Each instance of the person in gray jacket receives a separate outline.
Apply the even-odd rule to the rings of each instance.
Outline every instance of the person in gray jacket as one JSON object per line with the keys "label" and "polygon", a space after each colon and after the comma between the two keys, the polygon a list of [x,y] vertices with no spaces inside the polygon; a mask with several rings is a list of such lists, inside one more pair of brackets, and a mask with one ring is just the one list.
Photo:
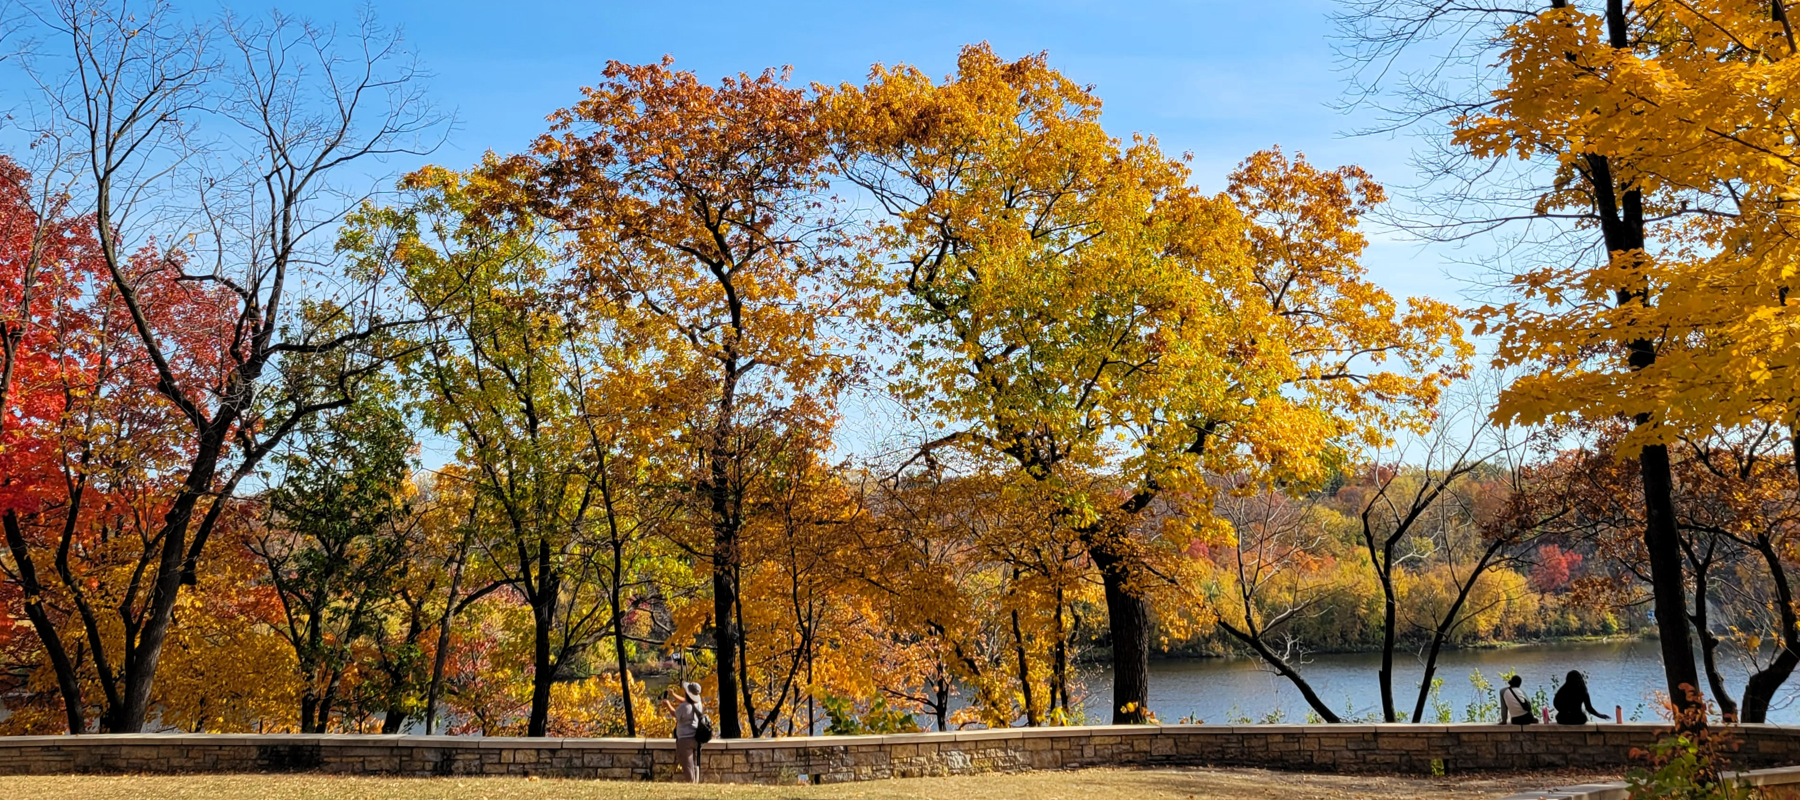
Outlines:
{"label": "person in gray jacket", "polygon": [[695,682],[671,684],[663,706],[674,716],[675,724],[676,759],[686,781],[696,783],[700,781],[698,757],[699,745],[696,733],[704,708],[701,698],[701,686]]}

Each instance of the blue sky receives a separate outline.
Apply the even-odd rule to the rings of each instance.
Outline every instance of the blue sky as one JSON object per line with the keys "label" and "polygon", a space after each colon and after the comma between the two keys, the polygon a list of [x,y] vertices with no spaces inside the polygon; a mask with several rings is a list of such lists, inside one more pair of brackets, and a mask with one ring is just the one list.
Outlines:
{"label": "blue sky", "polygon": [[[1334,0],[1189,0],[1093,0],[872,2],[799,0],[658,2],[621,0],[481,2],[476,0],[373,0],[373,10],[385,25],[398,26],[431,75],[428,94],[459,120],[447,144],[429,157],[386,165],[397,172],[430,161],[461,169],[488,151],[518,151],[545,129],[545,115],[577,100],[579,87],[596,82],[607,61],[647,62],[669,56],[704,79],[791,65],[795,83],[860,81],[873,63],[910,63],[936,76],[951,72],[960,46],[986,40],[1005,58],[1047,50],[1051,64],[1079,83],[1092,84],[1105,103],[1104,123],[1115,135],[1152,134],[1172,153],[1191,152],[1195,182],[1204,189],[1219,190],[1234,164],[1260,148],[1278,144],[1322,166],[1358,163],[1389,185],[1413,182],[1408,137],[1353,137],[1345,134],[1369,122],[1333,109],[1344,88],[1332,50]],[[1364,260],[1375,280],[1399,296],[1428,295],[1456,301],[1463,286],[1452,276],[1451,251],[1379,234]],[[892,432],[894,421],[873,404],[849,410],[841,436],[853,451]],[[364,0],[306,0],[276,4],[282,11],[321,23],[352,24]],[[268,10],[267,0],[230,0],[223,5],[245,16]],[[176,0],[185,11],[205,15],[217,9],[209,0]],[[426,456],[433,466],[449,456],[447,443]],[[7,95],[17,74],[0,77],[0,97]]]}
{"label": "blue sky", "polygon": [[[272,8],[319,23],[350,26],[365,5],[387,26],[398,26],[429,72],[428,94],[459,119],[447,145],[425,159],[460,169],[487,151],[518,151],[545,129],[545,115],[578,99],[580,87],[597,81],[608,59],[642,63],[673,55],[678,66],[708,79],[790,65],[795,83],[861,81],[873,63],[910,63],[936,76],[951,72],[960,46],[986,40],[1005,58],[1046,51],[1052,64],[1079,83],[1092,84],[1105,102],[1105,124],[1117,135],[1152,134],[1169,153],[1191,152],[1196,184],[1219,190],[1233,165],[1258,149],[1278,144],[1325,167],[1357,162],[1390,186],[1414,182],[1408,137],[1352,137],[1344,134],[1370,122],[1333,109],[1344,88],[1332,50],[1334,0],[1112,0],[996,0],[885,2],[798,0],[657,2],[653,0],[300,0],[296,3],[251,0],[174,0],[187,13],[211,16],[223,7],[241,15],[258,15]],[[1377,281],[1397,294],[1457,299],[1462,285],[1447,276],[1449,251],[1380,235],[1366,260]],[[0,111],[27,94],[28,83],[15,69],[0,70]],[[421,165],[422,159],[386,165],[397,172]],[[19,145],[3,127],[0,146]]]}
{"label": "blue sky", "polygon": [[[1005,58],[1047,50],[1054,65],[1079,82],[1092,83],[1105,101],[1105,123],[1115,134],[1154,133],[1169,152],[1192,152],[1197,183],[1219,189],[1233,164],[1257,149],[1278,143],[1323,165],[1360,163],[1390,185],[1412,181],[1406,138],[1345,137],[1362,122],[1332,109],[1343,88],[1331,51],[1331,0],[1097,2],[1088,0],[956,2],[624,2],[617,0],[497,3],[468,0],[378,0],[373,7],[384,22],[398,25],[431,72],[432,95],[457,113],[459,123],[448,145],[432,157],[449,166],[466,166],[486,150],[519,150],[544,128],[544,115],[575,100],[579,86],[594,82],[608,59],[642,63],[672,54],[678,66],[708,79],[789,64],[797,83],[859,81],[872,63],[912,63],[937,76],[949,72],[961,45],[987,40]],[[1377,243],[1368,261],[1378,280],[1394,292],[1453,298],[1459,290],[1438,253],[1395,239]],[[353,0],[316,0],[282,9],[324,21],[352,19],[359,4]]]}
{"label": "blue sky", "polygon": [[[1114,134],[1152,133],[1169,153],[1192,152],[1195,181],[1204,189],[1221,189],[1233,165],[1259,148],[1279,144],[1324,166],[1359,163],[1388,185],[1413,182],[1408,138],[1346,136],[1368,122],[1333,109],[1344,88],[1332,51],[1331,0],[1101,2],[1092,0],[953,2],[624,2],[617,0],[494,3],[469,0],[379,0],[374,8],[384,23],[398,25],[431,73],[431,94],[459,118],[449,142],[430,159],[454,168],[473,163],[485,150],[517,151],[545,128],[545,115],[576,100],[580,86],[595,82],[608,59],[644,63],[672,54],[678,66],[706,79],[791,65],[796,83],[859,81],[873,63],[911,63],[936,76],[951,72],[960,46],[986,40],[1005,58],[1047,50],[1052,64],[1077,82],[1094,85],[1105,103],[1104,122]],[[1461,289],[1442,248],[1427,248],[1397,237],[1379,236],[1364,260],[1376,280],[1395,294],[1457,299]],[[879,396],[848,399],[838,438],[845,451],[876,452],[906,425]],[[318,0],[282,9],[323,21],[354,19],[357,0]],[[448,443],[428,449],[428,463],[450,457]]]}

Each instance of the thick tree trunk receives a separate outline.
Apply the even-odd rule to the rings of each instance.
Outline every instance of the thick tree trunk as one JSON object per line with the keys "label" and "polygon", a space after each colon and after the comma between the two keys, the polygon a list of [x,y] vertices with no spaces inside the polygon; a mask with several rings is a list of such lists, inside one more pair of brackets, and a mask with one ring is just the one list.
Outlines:
{"label": "thick tree trunk", "polygon": [[554,659],[552,638],[555,630],[555,618],[560,590],[559,576],[551,571],[549,543],[539,541],[538,584],[531,597],[534,624],[533,689],[527,735],[531,737],[546,737],[551,694],[558,665]]}
{"label": "thick tree trunk", "polygon": [[[202,497],[214,495],[213,480],[223,448],[224,433],[231,428],[236,415],[222,412],[202,437],[182,490],[166,513],[159,533],[160,547],[156,576],[145,622],[135,639],[127,633],[121,706],[109,712],[109,731],[117,733],[140,733],[149,714],[150,701],[161,652],[171,625],[188,558],[187,545],[189,529],[197,504]],[[213,503],[226,502],[225,496],[214,496]]]}
{"label": "thick tree trunk", "polygon": [[1645,538],[1652,578],[1653,600],[1664,668],[1667,692],[1679,710],[1693,710],[1697,700],[1688,694],[1698,695],[1700,689],[1686,606],[1686,589],[1672,494],[1672,473],[1666,446],[1652,445],[1644,448],[1639,458],[1645,492],[1647,515]]}
{"label": "thick tree trunk", "polygon": [[1125,559],[1102,544],[1089,543],[1090,556],[1101,574],[1106,599],[1112,649],[1113,681],[1112,724],[1141,724],[1149,720],[1148,697],[1150,640],[1148,603],[1133,585],[1131,570]]}
{"label": "thick tree trunk", "polygon": [[1791,647],[1784,647],[1770,666],[1749,677],[1744,691],[1741,715],[1741,722],[1752,723],[1765,722],[1768,709],[1776,692],[1788,679],[1800,663],[1800,658]]}
{"label": "thick tree trunk", "polygon": [[547,736],[547,725],[551,691],[554,680],[555,667],[551,657],[551,638],[553,631],[551,614],[540,606],[534,609],[534,627],[533,686],[527,735],[533,737]]}
{"label": "thick tree trunk", "polygon": [[725,372],[719,409],[720,417],[712,435],[709,455],[707,492],[713,518],[713,577],[715,658],[718,687],[718,736],[724,739],[743,738],[738,692],[742,680],[739,667],[742,651],[741,631],[736,624],[739,618],[737,577],[740,564],[738,503],[734,502],[731,435],[735,411],[735,391],[738,375],[735,356],[725,360]]}
{"label": "thick tree trunk", "polygon": [[[1638,457],[1646,510],[1645,544],[1650,568],[1654,607],[1668,693],[1679,711],[1693,711],[1700,688],[1686,610],[1686,591],[1673,496],[1673,477],[1666,445],[1644,446]],[[1642,196],[1638,187],[1616,183],[1608,157],[1586,153],[1582,158],[1607,251],[1612,258],[1642,256],[1646,241]],[[1632,48],[1624,0],[1607,0],[1605,16],[1610,47],[1627,51]],[[1629,366],[1634,372],[1654,365],[1657,357],[1654,341],[1636,339],[1627,345]],[[1618,304],[1649,303],[1648,287],[1631,286],[1618,289]],[[1642,414],[1634,421],[1641,426],[1650,420]]]}
{"label": "thick tree trunk", "polygon": [[740,716],[738,663],[740,644],[736,628],[737,592],[733,574],[726,563],[731,557],[726,553],[735,553],[735,541],[721,541],[716,544],[713,584],[715,627],[714,631],[716,672],[718,687],[718,712],[716,722],[720,739],[743,738]]}

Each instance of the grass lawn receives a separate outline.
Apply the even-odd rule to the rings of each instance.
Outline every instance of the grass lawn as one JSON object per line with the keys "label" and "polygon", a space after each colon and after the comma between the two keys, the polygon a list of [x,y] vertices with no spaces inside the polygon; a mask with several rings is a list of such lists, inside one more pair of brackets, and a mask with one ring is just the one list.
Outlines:
{"label": "grass lawn", "polygon": [[509,778],[383,778],[312,775],[78,776],[6,777],[0,800],[787,800],[1102,800],[1113,797],[1134,800],[1319,800],[1343,798],[1443,798],[1447,800],[1488,800],[1524,790],[1617,779],[1594,773],[1530,773],[1435,779],[1287,773],[1242,769],[1146,770],[1098,770],[908,779],[815,786],[686,785],[655,783]]}

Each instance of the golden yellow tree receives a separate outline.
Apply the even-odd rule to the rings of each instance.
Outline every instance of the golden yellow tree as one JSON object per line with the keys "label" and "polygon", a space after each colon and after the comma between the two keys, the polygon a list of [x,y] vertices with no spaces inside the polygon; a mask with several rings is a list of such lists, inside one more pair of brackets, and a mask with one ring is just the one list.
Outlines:
{"label": "golden yellow tree", "polygon": [[1503,80],[1490,105],[1456,120],[1456,141],[1480,160],[1545,159],[1554,177],[1535,194],[1534,216],[1575,218],[1579,229],[1598,232],[1605,256],[1525,269],[1511,281],[1517,299],[1485,309],[1487,325],[1501,335],[1500,363],[1535,367],[1502,397],[1495,416],[1509,422],[1630,419],[1633,429],[1620,442],[1623,455],[1637,459],[1646,507],[1644,534],[1669,693],[1683,708],[1698,685],[1688,627],[1669,444],[1675,437],[1762,419],[1795,428],[1792,332],[1796,323],[1788,299],[1796,255],[1793,231],[1796,177],[1793,88],[1800,67],[1791,19],[1782,0],[1575,3],[1553,0],[1537,13],[1504,29]]}
{"label": "golden yellow tree", "polygon": [[[1451,308],[1421,300],[1402,313],[1389,295],[1366,281],[1354,260],[1365,244],[1354,223],[1382,194],[1358,169],[1324,171],[1269,151],[1244,163],[1228,195],[1207,197],[1187,187],[1188,170],[1141,136],[1123,144],[1101,129],[1098,98],[1051,69],[1041,55],[1007,63],[984,45],[964,48],[955,75],[939,83],[908,67],[876,69],[866,87],[842,86],[823,99],[847,177],[872,194],[889,218],[880,243],[895,256],[883,282],[901,301],[892,321],[903,349],[900,387],[921,413],[951,430],[924,449],[955,447],[1008,467],[1020,487],[1060,506],[1061,523],[1076,533],[1104,584],[1114,658],[1113,722],[1147,719],[1150,598],[1159,580],[1153,560],[1191,538],[1178,528],[1168,538],[1146,524],[1145,511],[1170,496],[1204,497],[1203,471],[1251,469],[1301,482],[1320,476],[1323,459],[1344,444],[1380,440],[1385,424],[1411,420],[1443,383],[1435,361],[1467,355]],[[1101,473],[1123,475],[1120,481],[1093,481]]]}

